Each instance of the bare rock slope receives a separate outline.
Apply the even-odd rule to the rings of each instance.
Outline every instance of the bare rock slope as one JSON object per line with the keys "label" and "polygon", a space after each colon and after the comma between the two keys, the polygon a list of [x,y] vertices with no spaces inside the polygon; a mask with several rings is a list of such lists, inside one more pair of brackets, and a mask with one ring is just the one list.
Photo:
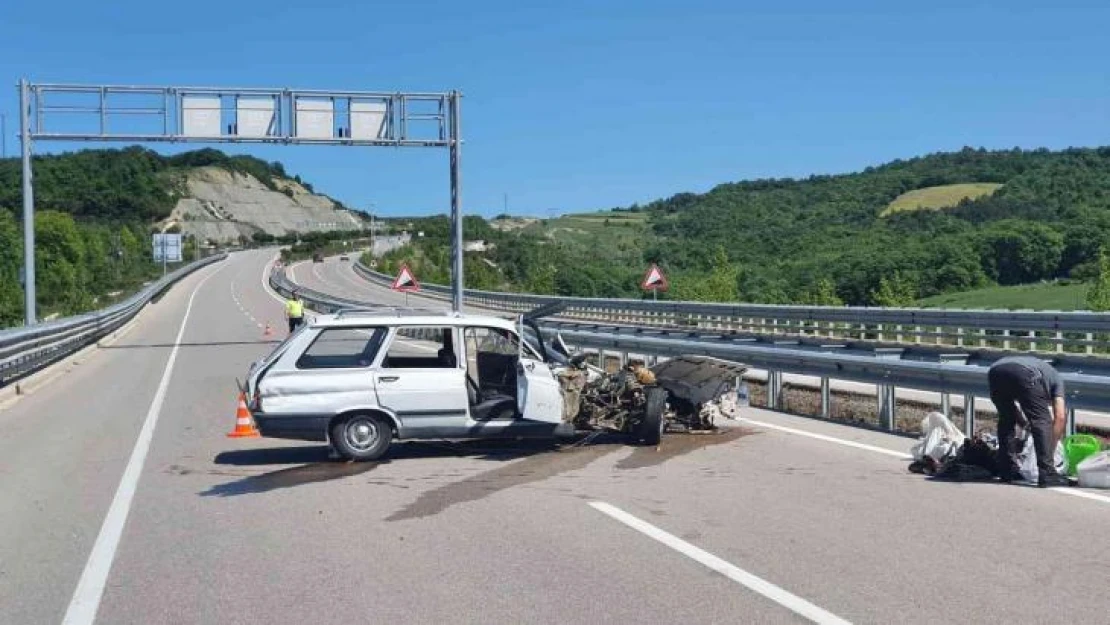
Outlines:
{"label": "bare rock slope", "polygon": [[271,189],[254,177],[216,167],[201,167],[188,171],[184,181],[186,196],[177,202],[169,221],[179,223],[184,233],[194,235],[200,240],[233,241],[242,236],[250,237],[259,231],[278,236],[292,232],[299,232],[359,229],[363,223],[359,217],[341,208],[329,198],[309,192],[305,187],[291,180],[275,178],[274,185],[278,190]]}

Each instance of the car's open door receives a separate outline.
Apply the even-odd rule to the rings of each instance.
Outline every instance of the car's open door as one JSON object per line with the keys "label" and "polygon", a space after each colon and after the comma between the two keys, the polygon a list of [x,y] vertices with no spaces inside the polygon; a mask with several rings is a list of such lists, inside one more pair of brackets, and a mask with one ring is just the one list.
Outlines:
{"label": "car's open door", "polygon": [[524,339],[525,329],[523,315],[518,320],[519,350],[517,364],[517,394],[518,408],[524,419],[559,424],[562,420],[563,400],[559,385],[548,366]]}

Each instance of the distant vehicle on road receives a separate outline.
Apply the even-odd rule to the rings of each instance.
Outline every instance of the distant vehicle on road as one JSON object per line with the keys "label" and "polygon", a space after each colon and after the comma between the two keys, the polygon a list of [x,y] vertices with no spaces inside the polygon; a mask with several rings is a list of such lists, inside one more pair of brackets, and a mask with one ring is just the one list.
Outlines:
{"label": "distant vehicle on road", "polygon": [[345,254],[344,254],[340,256],[340,260],[343,261],[349,261],[349,255]]}
{"label": "distant vehicle on road", "polygon": [[313,262],[316,263],[320,263],[324,261],[324,258],[322,253],[321,252],[317,252],[313,254]]}

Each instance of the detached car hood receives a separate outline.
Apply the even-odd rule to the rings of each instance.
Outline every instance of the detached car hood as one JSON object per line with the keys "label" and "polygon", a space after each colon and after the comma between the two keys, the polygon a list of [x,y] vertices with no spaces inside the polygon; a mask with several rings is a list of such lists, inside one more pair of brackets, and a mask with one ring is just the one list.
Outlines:
{"label": "detached car hood", "polygon": [[691,355],[677,357],[655,365],[649,369],[655,374],[657,384],[666,389],[671,395],[685,400],[693,404],[700,404],[711,402],[736,385],[736,379],[750,368],[746,365],[704,356]]}

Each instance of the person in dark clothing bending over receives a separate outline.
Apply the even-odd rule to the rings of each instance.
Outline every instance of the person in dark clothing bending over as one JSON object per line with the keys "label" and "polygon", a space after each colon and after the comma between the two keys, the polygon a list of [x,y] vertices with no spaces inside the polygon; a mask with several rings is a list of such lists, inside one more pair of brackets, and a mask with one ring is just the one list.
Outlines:
{"label": "person in dark clothing bending over", "polygon": [[1054,464],[1054,454],[1057,443],[1063,436],[1066,422],[1064,398],[1064,385],[1058,373],[1052,366],[1037,358],[1029,356],[1009,356],[996,361],[990,368],[988,374],[991,399],[998,411],[998,471],[1004,482],[1021,480],[1014,451],[1014,427],[1021,422],[1032,435],[1037,461],[1039,487],[1064,486],[1068,484],[1067,477],[1057,474]]}

